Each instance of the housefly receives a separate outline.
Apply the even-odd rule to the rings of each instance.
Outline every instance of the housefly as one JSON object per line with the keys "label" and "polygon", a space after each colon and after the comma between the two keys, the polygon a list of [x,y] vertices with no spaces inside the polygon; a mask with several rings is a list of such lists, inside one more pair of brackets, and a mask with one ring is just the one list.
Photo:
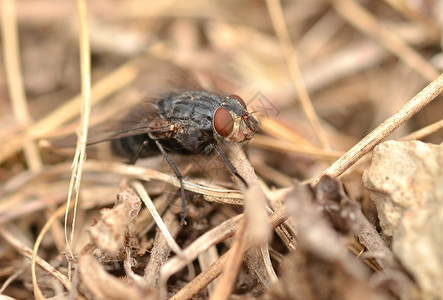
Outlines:
{"label": "housefly", "polygon": [[170,157],[170,152],[185,155],[210,155],[215,152],[219,154],[232,173],[247,186],[246,182],[229,160],[220,146],[223,141],[234,142],[241,142],[249,140],[258,129],[258,122],[247,109],[245,102],[238,95],[223,96],[219,94],[202,90],[195,90],[168,94],[160,97],[155,101],[143,103],[134,109],[125,119],[132,120],[118,130],[105,137],[88,143],[93,144],[107,140],[111,140],[112,149],[119,155],[132,158],[131,163],[135,162],[138,158],[161,154],[163,155],[172,168],[180,183],[182,202],[182,210],[181,223],[186,224],[185,192],[183,185],[183,177],[176,165]]}

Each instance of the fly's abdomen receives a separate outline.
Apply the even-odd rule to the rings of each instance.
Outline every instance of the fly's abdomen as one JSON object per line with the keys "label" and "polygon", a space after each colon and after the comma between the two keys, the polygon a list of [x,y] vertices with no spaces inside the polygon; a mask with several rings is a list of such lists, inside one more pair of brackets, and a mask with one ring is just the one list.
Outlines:
{"label": "fly's abdomen", "polygon": [[154,141],[146,134],[141,134],[143,135],[138,135],[132,136],[116,139],[111,141],[111,146],[113,153],[119,156],[131,158],[134,157],[144,142],[145,145],[142,151],[139,155],[139,157],[145,157],[157,155],[160,153]]}

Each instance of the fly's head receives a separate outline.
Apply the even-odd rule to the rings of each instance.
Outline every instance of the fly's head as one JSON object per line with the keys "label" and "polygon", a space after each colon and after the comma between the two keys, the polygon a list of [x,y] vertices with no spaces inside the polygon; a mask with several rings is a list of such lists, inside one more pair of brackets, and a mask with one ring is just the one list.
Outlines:
{"label": "fly's head", "polygon": [[215,112],[213,116],[213,126],[218,135],[219,135],[228,141],[235,142],[240,142],[250,140],[255,132],[259,129],[258,122],[247,110],[246,105],[240,97],[236,95],[230,95],[224,99],[219,108]]}

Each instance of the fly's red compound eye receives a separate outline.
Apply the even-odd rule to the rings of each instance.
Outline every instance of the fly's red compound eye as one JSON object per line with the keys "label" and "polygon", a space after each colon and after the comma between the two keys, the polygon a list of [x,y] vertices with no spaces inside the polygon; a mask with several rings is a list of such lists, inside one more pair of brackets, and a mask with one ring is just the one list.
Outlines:
{"label": "fly's red compound eye", "polygon": [[223,107],[219,107],[214,114],[213,122],[214,126],[214,128],[219,135],[223,137],[227,137],[228,136],[232,133],[234,125],[234,121],[230,113]]}
{"label": "fly's red compound eye", "polygon": [[236,95],[229,95],[229,98],[235,99],[245,110],[247,110],[246,105],[244,101],[240,96]]}

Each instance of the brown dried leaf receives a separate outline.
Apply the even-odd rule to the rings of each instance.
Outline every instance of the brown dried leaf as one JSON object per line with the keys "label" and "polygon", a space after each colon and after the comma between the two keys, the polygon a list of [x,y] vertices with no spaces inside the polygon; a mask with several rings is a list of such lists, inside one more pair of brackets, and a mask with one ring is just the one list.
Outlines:
{"label": "brown dried leaf", "polygon": [[91,294],[93,299],[104,299],[108,300],[117,299],[148,299],[157,298],[157,290],[146,288],[142,288],[119,279],[111,275],[96,261],[94,257],[88,254],[86,254],[79,257],[79,269],[82,282]]}
{"label": "brown dried leaf", "polygon": [[[134,237],[135,233],[135,219],[141,207],[141,203],[138,198],[131,190],[127,190],[117,196],[118,199],[116,205],[111,209],[103,209],[100,211],[101,215],[100,221],[89,229],[89,233],[94,244],[98,247],[105,253],[113,257],[117,256],[120,249],[124,246],[125,236]],[[131,238],[130,244],[136,243]]]}

